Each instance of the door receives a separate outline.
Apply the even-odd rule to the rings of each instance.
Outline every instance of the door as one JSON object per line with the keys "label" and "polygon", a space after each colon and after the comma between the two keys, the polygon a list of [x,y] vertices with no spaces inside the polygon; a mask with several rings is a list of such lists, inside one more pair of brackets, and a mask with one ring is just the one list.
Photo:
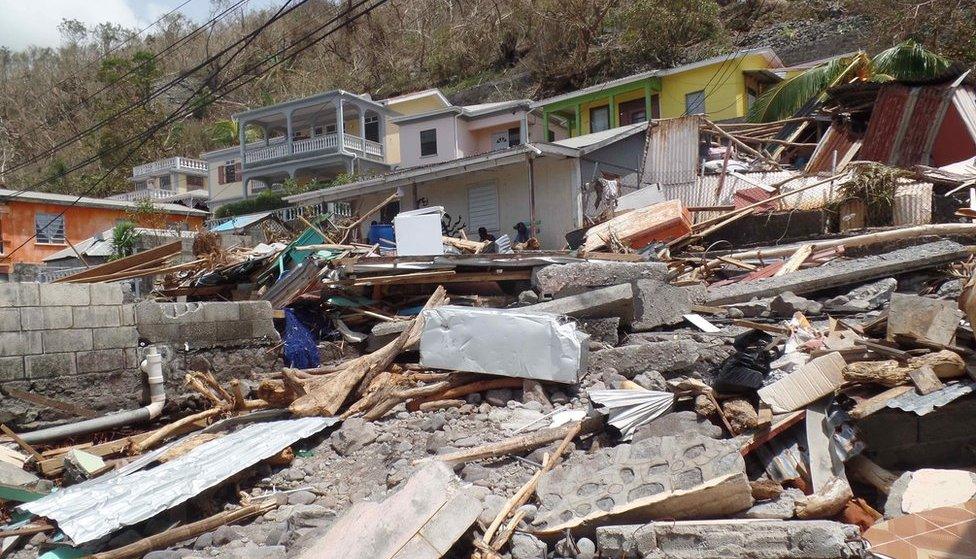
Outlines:
{"label": "door", "polygon": [[590,132],[593,133],[610,129],[610,114],[608,106],[590,108]]}
{"label": "door", "polygon": [[619,104],[619,122],[621,126],[647,121],[646,107],[644,98],[640,98]]}
{"label": "door", "polygon": [[468,191],[469,215],[467,229],[468,235],[474,237],[480,227],[485,227],[489,233],[498,234],[500,229],[499,218],[497,184],[492,183],[470,187]]}

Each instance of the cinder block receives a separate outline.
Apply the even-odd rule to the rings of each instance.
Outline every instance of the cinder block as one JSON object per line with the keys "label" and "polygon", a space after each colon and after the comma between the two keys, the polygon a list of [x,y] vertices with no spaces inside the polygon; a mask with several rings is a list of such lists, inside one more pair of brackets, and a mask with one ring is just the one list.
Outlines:
{"label": "cinder block", "polygon": [[120,307],[120,322],[122,326],[135,326],[135,306],[132,304],[125,304]]}
{"label": "cinder block", "polygon": [[91,305],[121,305],[123,302],[123,284],[117,283],[94,283],[90,284],[91,300]]}
{"label": "cinder block", "polygon": [[125,363],[126,369],[134,369],[140,366],[140,361],[137,348],[125,348],[124,351],[125,359]]}
{"label": "cinder block", "polygon": [[161,309],[163,316],[162,323],[181,323],[179,324],[205,322],[206,318],[203,309],[205,303],[194,302],[189,303],[158,303]]}
{"label": "cinder block", "polygon": [[78,328],[87,328],[116,327],[120,325],[120,305],[113,306],[98,306],[76,307],[73,310],[74,327]]}
{"label": "cinder block", "polygon": [[180,324],[143,323],[138,321],[136,326],[139,337],[151,343],[178,343],[180,340]]}
{"label": "cinder block", "polygon": [[45,352],[65,352],[88,351],[93,350],[93,338],[91,329],[79,329],[50,330],[43,331],[43,347]]}
{"label": "cinder block", "polygon": [[235,340],[250,341],[252,336],[251,322],[237,321],[232,322],[222,322],[216,323],[216,341],[228,341]]}
{"label": "cinder block", "polygon": [[228,322],[240,320],[239,303],[235,302],[207,302],[202,305],[203,316],[205,321],[210,322]]}
{"label": "cinder block", "polygon": [[30,353],[27,333],[21,332],[5,332],[0,334],[0,356],[22,356]]}
{"label": "cinder block", "polygon": [[90,304],[90,290],[88,284],[39,284],[40,306],[86,306]]}
{"label": "cinder block", "polygon": [[155,324],[162,324],[164,319],[161,304],[151,301],[144,301],[133,305],[135,323],[139,326]]}
{"label": "cinder block", "polygon": [[179,327],[179,340],[188,343],[193,347],[204,347],[214,345],[218,340],[217,323],[207,322],[195,323],[181,324]]}
{"label": "cinder block", "polygon": [[135,348],[138,344],[138,333],[135,327],[130,326],[126,327],[106,328],[93,329],[93,345],[94,349],[114,349]]}
{"label": "cinder block", "polygon": [[25,378],[24,357],[16,356],[18,357],[8,357],[0,358],[0,382],[5,382],[10,381],[21,380]]}
{"label": "cinder block", "polygon": [[21,308],[22,322],[23,330],[38,330],[65,329],[73,327],[72,307],[66,306],[54,306],[48,307],[37,306]]}
{"label": "cinder block", "polygon": [[0,308],[0,332],[18,332],[22,330],[21,321],[21,310],[17,308]]}
{"label": "cinder block", "polygon": [[240,320],[251,321],[273,321],[273,310],[270,301],[242,301],[235,303],[239,306]]}
{"label": "cinder block", "polygon": [[48,378],[66,375],[72,375],[76,374],[75,354],[71,353],[47,353],[42,355],[32,355],[24,358],[26,379],[35,379]]}
{"label": "cinder block", "polygon": [[77,372],[80,374],[126,370],[125,355],[123,349],[106,349],[77,353]]}
{"label": "cinder block", "polygon": [[34,283],[26,283],[9,282],[5,283],[0,283],[0,307],[11,307],[34,306],[39,305],[38,294],[38,284]]}

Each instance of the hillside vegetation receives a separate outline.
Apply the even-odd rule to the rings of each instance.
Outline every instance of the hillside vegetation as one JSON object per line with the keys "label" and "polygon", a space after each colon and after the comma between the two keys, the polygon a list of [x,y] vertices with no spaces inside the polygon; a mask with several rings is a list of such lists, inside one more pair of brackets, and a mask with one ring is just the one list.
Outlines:
{"label": "hillside vegetation", "polygon": [[[353,5],[352,1],[312,0],[265,29],[236,56],[231,51],[201,67],[179,85],[152,99],[153,92],[258,28],[275,10],[244,11],[227,0],[213,1],[212,13],[228,12],[212,26],[184,40],[199,24],[175,14],[146,34],[105,24],[92,28],[67,20],[59,27],[65,42],[58,49],[0,50],[0,184],[10,187],[102,196],[132,188],[127,179],[133,165],[172,155],[192,155],[227,144],[232,136],[218,122],[239,110],[336,88],[382,97],[437,86],[460,102],[546,96],[648,68],[665,67],[745,47],[773,45],[788,64],[863,48],[873,52],[909,37],[968,66],[976,64],[976,3],[971,0],[931,0],[921,3],[898,0],[833,1],[593,0],[391,0],[269,71],[248,69]],[[192,109],[177,121],[153,128],[180,106]],[[243,72],[250,81],[227,93]]]}

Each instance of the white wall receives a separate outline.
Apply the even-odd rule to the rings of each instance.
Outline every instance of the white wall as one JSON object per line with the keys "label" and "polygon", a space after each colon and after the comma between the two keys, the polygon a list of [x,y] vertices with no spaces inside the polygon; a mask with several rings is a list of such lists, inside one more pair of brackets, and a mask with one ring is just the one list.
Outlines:
{"label": "white wall", "polygon": [[[403,123],[399,125],[399,143],[401,167],[405,168],[447,161],[454,159],[458,156],[455,137],[455,117],[453,113],[419,122]],[[437,155],[422,157],[420,153],[420,132],[429,129],[435,129],[437,137]]]}

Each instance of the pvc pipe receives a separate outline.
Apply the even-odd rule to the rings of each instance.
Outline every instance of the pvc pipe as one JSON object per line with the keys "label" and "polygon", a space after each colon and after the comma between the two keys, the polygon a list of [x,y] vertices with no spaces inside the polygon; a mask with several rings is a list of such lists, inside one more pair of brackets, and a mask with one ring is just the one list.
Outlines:
{"label": "pvc pipe", "polygon": [[162,357],[156,350],[155,346],[150,346],[149,352],[139,368],[147,374],[150,397],[150,403],[146,406],[136,409],[82,421],[19,434],[24,441],[30,444],[40,443],[112,429],[136,423],[147,422],[161,415],[166,399],[164,381],[162,370]]}

